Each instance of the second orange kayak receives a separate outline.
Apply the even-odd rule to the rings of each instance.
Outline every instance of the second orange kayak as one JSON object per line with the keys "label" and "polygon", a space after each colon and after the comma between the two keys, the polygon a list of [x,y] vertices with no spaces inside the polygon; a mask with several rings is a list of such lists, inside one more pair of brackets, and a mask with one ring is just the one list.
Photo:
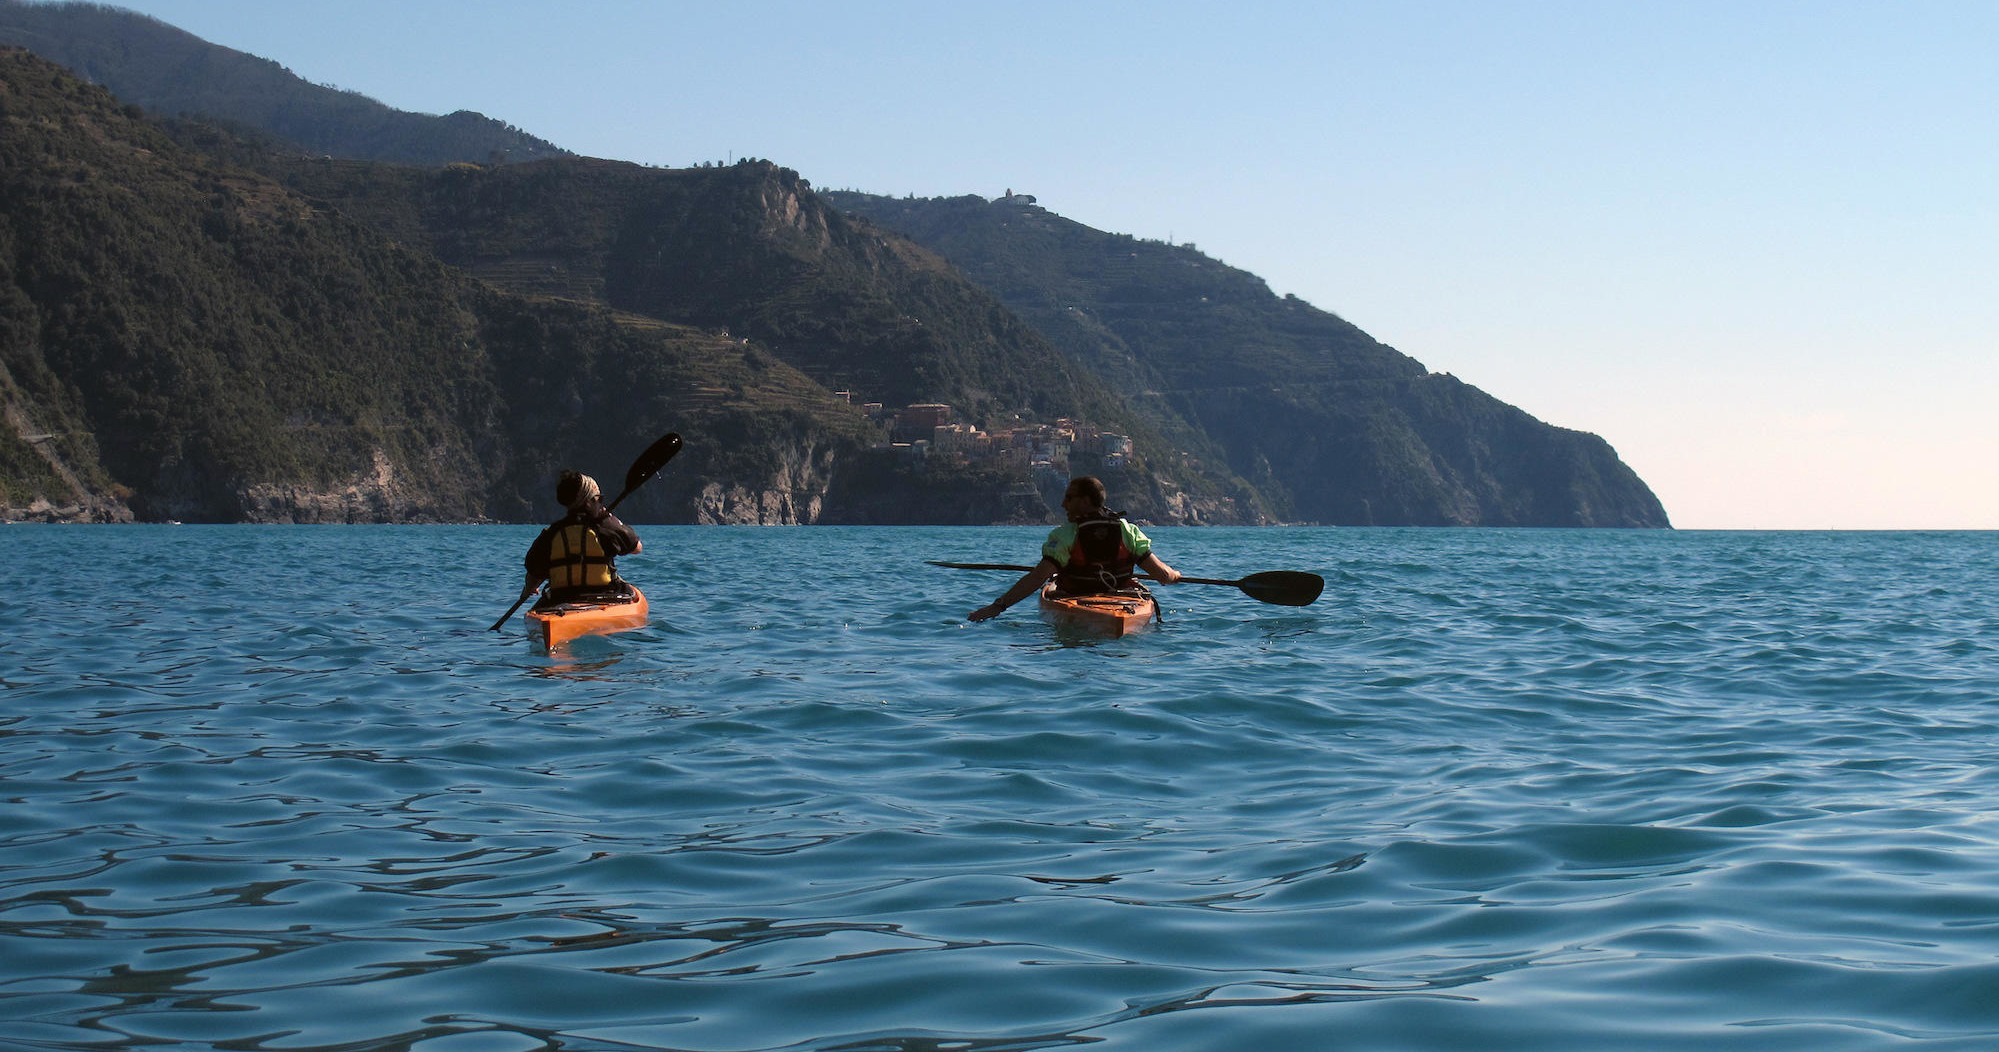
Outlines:
{"label": "second orange kayak", "polygon": [[1136,631],[1153,621],[1157,614],[1157,603],[1151,595],[1141,590],[1125,593],[1071,596],[1055,595],[1052,582],[1040,593],[1040,609],[1045,618],[1058,626],[1115,638]]}

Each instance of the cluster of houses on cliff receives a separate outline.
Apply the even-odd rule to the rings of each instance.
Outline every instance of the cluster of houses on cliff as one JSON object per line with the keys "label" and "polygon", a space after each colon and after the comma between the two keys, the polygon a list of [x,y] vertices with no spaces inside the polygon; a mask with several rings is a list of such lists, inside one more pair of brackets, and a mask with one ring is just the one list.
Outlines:
{"label": "cluster of houses on cliff", "polygon": [[990,432],[954,420],[951,406],[940,403],[922,403],[891,410],[880,403],[865,403],[860,407],[873,420],[884,425],[887,435],[884,447],[899,456],[923,460],[946,457],[951,463],[1067,472],[1073,454],[1093,458],[1093,464],[1112,469],[1125,463],[1132,456],[1132,440],[1126,435],[1105,431],[1091,424],[1067,418]]}

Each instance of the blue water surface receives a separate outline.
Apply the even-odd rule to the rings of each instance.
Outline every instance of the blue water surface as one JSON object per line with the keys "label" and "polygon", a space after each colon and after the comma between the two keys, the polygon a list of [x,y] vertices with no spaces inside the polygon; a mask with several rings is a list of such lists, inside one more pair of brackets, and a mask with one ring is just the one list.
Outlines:
{"label": "blue water surface", "polygon": [[0,652],[0,1046],[8,1049],[477,1050],[878,1050],[1689,1049],[1988,1049],[1999,1045],[1999,534],[1154,529],[1159,551],[1182,572],[1218,578],[1289,568],[1324,574],[1327,594],[1307,609],[1263,605],[1227,586],[1164,587],[1165,625],[1116,642],[1062,636],[1024,604],[990,624],[961,620],[1011,582],[1010,574],[929,568],[923,560],[1031,562],[1041,530],[652,527],[621,569],[653,597],[649,628],[540,653],[520,625],[486,631],[516,594],[529,527],[5,527]]}

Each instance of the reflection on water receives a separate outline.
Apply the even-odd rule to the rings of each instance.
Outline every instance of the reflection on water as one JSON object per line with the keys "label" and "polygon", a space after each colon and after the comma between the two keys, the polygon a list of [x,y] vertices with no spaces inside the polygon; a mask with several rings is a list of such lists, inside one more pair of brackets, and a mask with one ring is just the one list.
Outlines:
{"label": "reflection on water", "polygon": [[616,678],[609,672],[620,663],[620,655],[613,654],[593,659],[580,659],[567,647],[555,647],[548,652],[548,663],[541,665],[532,665],[525,668],[529,675],[541,678],[580,681],[614,682]]}

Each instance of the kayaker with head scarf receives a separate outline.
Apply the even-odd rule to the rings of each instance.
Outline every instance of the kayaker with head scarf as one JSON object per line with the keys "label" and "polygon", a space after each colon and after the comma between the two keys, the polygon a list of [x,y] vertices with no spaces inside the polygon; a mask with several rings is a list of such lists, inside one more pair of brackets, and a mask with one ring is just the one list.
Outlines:
{"label": "kayaker with head scarf", "polygon": [[1071,479],[1061,503],[1069,522],[1055,528],[1044,542],[1040,561],[994,602],[968,614],[969,621],[989,620],[1019,601],[1037,593],[1052,577],[1058,594],[1070,595],[1111,593],[1139,587],[1134,572],[1140,568],[1160,583],[1175,584],[1181,575],[1153,554],[1150,541],[1141,530],[1107,507],[1107,490],[1100,480],[1088,476]]}
{"label": "kayaker with head scarf", "polygon": [[578,598],[619,595],[629,589],[616,573],[614,557],[638,553],[643,547],[635,532],[606,509],[601,502],[601,489],[593,478],[573,470],[563,470],[556,485],[556,498],[567,508],[567,514],[544,529],[528,550],[525,561],[528,588],[547,580],[550,585],[539,603],[558,602]]}

